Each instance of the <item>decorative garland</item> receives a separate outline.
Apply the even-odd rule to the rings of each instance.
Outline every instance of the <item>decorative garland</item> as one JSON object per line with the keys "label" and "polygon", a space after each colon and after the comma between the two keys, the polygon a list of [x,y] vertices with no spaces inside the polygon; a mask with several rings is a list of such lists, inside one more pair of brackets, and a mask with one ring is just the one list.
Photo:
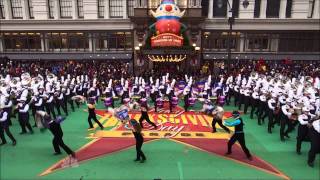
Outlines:
{"label": "decorative garland", "polygon": [[187,57],[187,55],[165,55],[167,56],[163,55],[148,55],[148,59],[151,61],[156,62],[180,62],[186,59]]}

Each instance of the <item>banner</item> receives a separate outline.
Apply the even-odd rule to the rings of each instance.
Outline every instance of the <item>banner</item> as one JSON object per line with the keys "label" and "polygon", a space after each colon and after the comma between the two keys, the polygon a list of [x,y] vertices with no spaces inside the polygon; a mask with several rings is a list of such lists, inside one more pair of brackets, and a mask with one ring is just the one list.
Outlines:
{"label": "banner", "polygon": [[154,47],[171,47],[175,46],[179,47],[183,45],[183,38],[177,35],[169,33],[164,33],[151,38],[151,46]]}

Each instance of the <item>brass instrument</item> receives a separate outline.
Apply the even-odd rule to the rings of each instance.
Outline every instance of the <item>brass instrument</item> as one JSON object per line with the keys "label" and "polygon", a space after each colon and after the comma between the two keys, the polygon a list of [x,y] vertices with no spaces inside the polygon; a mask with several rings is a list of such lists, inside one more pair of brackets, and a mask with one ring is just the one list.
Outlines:
{"label": "brass instrument", "polygon": [[24,86],[30,86],[32,79],[29,73],[23,73],[21,76],[21,84]]}
{"label": "brass instrument", "polygon": [[56,77],[54,74],[50,73],[48,75],[47,73],[47,78],[46,78],[48,82],[53,83],[55,81]]}

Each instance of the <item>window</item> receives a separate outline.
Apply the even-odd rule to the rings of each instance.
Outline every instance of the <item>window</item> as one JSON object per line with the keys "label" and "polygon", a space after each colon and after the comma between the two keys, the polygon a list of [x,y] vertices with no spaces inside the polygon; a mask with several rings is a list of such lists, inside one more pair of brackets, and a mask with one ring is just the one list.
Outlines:
{"label": "window", "polygon": [[213,17],[226,17],[227,11],[227,1],[223,0],[215,0],[213,4]]}
{"label": "window", "polygon": [[202,11],[202,16],[208,17],[209,4],[209,0],[203,0],[201,1]]}
{"label": "window", "polygon": [[287,0],[286,9],[286,18],[291,18],[292,10],[292,0]]}
{"label": "window", "polygon": [[298,32],[294,32],[290,33],[288,32],[284,32],[286,33],[281,33],[279,37],[279,52],[319,52],[320,47],[319,43],[320,39],[320,36],[318,32],[302,32],[304,33]]}
{"label": "window", "polygon": [[255,0],[254,12],[254,16],[255,18],[259,18],[260,16],[260,12],[261,0]]}
{"label": "window", "polygon": [[5,13],[4,6],[4,2],[3,1],[5,0],[0,0],[0,19],[5,19]]}
{"label": "window", "polygon": [[[187,0],[180,0],[176,2],[178,3],[177,4],[179,8],[187,8],[188,2]],[[196,3],[194,2],[189,2],[191,6]]]}
{"label": "window", "polygon": [[267,4],[266,15],[267,18],[279,18],[280,2],[279,0],[267,0]]}
{"label": "window", "polygon": [[94,34],[94,38],[96,39],[96,49],[97,51],[116,50],[131,50],[132,48],[132,36],[131,32],[108,32],[104,33],[98,33]]}
{"label": "window", "polygon": [[119,18],[123,17],[123,5],[122,1],[116,0],[110,0],[109,3],[110,3],[109,5],[110,17],[113,18]]}
{"label": "window", "polygon": [[22,11],[22,4],[21,0],[11,0],[10,3],[11,1],[11,6],[12,18],[17,19],[21,19],[23,18]]}
{"label": "window", "polygon": [[134,16],[134,10],[135,0],[127,0],[127,5],[128,9],[127,7],[128,15],[130,17]]}
{"label": "window", "polygon": [[246,49],[250,51],[269,51],[270,47],[269,49],[270,44],[269,41],[269,36],[264,34],[252,34],[248,36]]}
{"label": "window", "polygon": [[53,19],[54,17],[54,5],[55,7],[54,2],[55,4],[54,0],[48,0],[48,11],[49,15],[48,13],[50,19]]}
{"label": "window", "polygon": [[[150,8],[154,9],[158,7],[160,5],[160,1],[158,0],[149,0],[149,4],[148,2],[149,8]],[[142,1],[144,0],[139,0],[141,3],[142,4],[146,3]]]}
{"label": "window", "polygon": [[78,16],[79,18],[83,18],[84,17],[83,6],[83,0],[77,0],[77,6]]}
{"label": "window", "polygon": [[89,49],[89,44],[88,35],[89,34],[80,32],[74,33],[66,33],[62,32],[58,33],[48,33],[46,34],[46,38],[49,43],[49,51],[85,51]]}
{"label": "window", "polygon": [[60,14],[61,18],[72,18],[72,0],[60,0]]}
{"label": "window", "polygon": [[[203,48],[204,50],[217,51],[225,51],[228,47],[228,32],[204,32],[203,35]],[[230,47],[234,52],[237,48],[237,44],[239,41],[239,35],[235,32],[234,32],[231,37],[230,42]]]}
{"label": "window", "polygon": [[103,0],[98,0],[98,17],[100,18],[104,18],[105,6],[105,1]]}
{"label": "window", "polygon": [[34,19],[33,8],[32,0],[28,0],[29,16],[30,19]]}
{"label": "window", "polygon": [[4,47],[5,51],[41,51],[41,40],[40,33],[35,33],[31,32],[25,33],[26,32],[21,33],[17,33],[15,32],[13,33],[4,33]]}
{"label": "window", "polygon": [[239,3],[240,0],[233,0],[232,8],[233,10],[233,17],[236,17],[236,19],[239,15],[239,5],[240,1]]}

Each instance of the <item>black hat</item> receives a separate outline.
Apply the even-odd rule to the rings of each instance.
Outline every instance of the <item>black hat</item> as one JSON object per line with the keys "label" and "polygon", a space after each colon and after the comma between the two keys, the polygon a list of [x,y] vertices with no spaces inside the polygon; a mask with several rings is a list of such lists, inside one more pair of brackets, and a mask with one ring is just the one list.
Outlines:
{"label": "black hat", "polygon": [[240,116],[240,113],[237,111],[233,111],[232,114],[233,117],[237,117]]}

